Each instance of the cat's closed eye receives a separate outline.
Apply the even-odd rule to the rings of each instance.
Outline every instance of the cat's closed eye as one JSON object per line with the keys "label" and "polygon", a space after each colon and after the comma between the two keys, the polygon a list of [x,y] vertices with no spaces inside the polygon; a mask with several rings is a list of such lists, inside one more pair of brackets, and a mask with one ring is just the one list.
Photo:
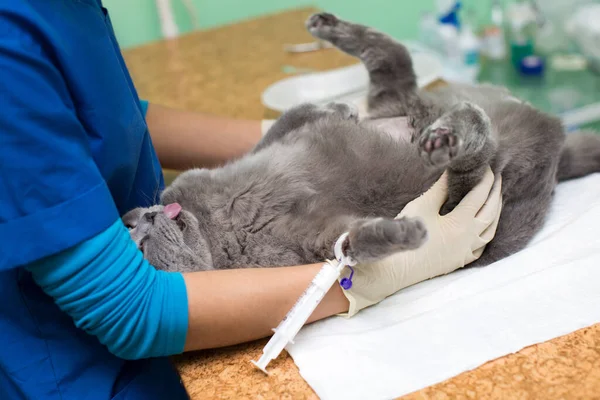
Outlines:
{"label": "cat's closed eye", "polygon": [[130,231],[136,228],[142,220],[142,219],[146,214],[150,214],[146,211],[149,209],[140,208],[136,208],[128,212],[123,216],[122,220],[124,224],[127,228]]}
{"label": "cat's closed eye", "polygon": [[147,222],[154,223],[155,216],[157,215],[157,212],[151,212],[144,214],[144,217]]}

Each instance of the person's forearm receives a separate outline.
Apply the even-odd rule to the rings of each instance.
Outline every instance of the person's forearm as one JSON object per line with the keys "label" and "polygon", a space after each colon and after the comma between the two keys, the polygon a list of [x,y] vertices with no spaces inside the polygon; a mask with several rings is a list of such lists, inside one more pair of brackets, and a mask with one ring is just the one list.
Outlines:
{"label": "person's forearm", "polygon": [[[322,263],[302,266],[258,269],[243,269],[200,272],[184,274],[188,296],[189,320],[185,351],[219,347],[241,343],[269,336],[285,315],[289,311],[323,265]],[[339,285],[335,284],[319,305],[308,322],[313,322],[330,316],[348,311],[349,304]]]}
{"label": "person's forearm", "polygon": [[164,168],[182,170],[197,167],[214,167],[241,156],[253,148],[261,138],[261,121],[235,119],[213,116],[195,112],[178,110],[150,103],[146,115],[146,119],[151,137],[159,159]]}
{"label": "person's forearm", "polygon": [[35,281],[47,294],[53,298],[60,309],[72,318],[75,326],[96,337],[113,354],[124,359],[136,359],[180,354],[183,350],[188,329],[187,298],[186,285],[182,274],[158,271],[147,262],[131,238],[127,229],[120,219],[103,232],[73,247],[54,255],[37,261],[26,266]]}
{"label": "person's forearm", "polygon": [[[25,266],[36,283],[53,298],[60,309],[72,318],[76,326],[95,336],[112,354],[125,359],[135,359],[173,355],[188,350],[195,350],[240,343],[268,335],[292,306],[320,269],[322,264],[288,267],[259,269],[219,270],[186,274],[158,271],[145,260],[120,218],[103,232],[69,249]],[[347,311],[350,304],[336,284],[312,316],[311,321]]]}

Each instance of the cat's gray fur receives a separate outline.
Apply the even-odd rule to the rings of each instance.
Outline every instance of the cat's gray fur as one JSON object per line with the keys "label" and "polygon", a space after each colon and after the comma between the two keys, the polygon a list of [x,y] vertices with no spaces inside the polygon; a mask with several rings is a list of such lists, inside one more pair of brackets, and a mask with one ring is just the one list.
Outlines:
{"label": "cat's gray fur", "polygon": [[[578,177],[600,170],[600,137],[590,134],[569,134],[567,141],[559,120],[513,98],[506,89],[485,85],[476,87],[452,85],[429,92],[419,91],[409,54],[403,45],[370,28],[340,20],[328,13],[312,15],[306,26],[314,36],[329,41],[343,51],[362,60],[370,75],[368,100],[370,119],[358,121],[356,110],[346,105],[333,103],[323,108],[305,103],[283,114],[251,153],[218,169],[194,169],[181,174],[162,195],[162,204],[177,202],[184,208],[177,220],[170,220],[161,211],[161,207],[134,210],[123,217],[150,262],[159,269],[183,271],[266,266],[282,266],[319,262],[332,257],[333,243],[344,231],[351,231],[343,249],[360,263],[375,260],[399,251],[417,248],[426,240],[426,229],[418,219],[393,219],[407,203],[426,191],[447,168],[449,172],[449,198],[441,213],[448,212],[480,181],[487,165],[502,176],[503,209],[496,235],[475,265],[485,265],[519,251],[542,226],[557,181]],[[409,116],[412,140],[396,140],[377,129],[371,120],[399,116]]]}

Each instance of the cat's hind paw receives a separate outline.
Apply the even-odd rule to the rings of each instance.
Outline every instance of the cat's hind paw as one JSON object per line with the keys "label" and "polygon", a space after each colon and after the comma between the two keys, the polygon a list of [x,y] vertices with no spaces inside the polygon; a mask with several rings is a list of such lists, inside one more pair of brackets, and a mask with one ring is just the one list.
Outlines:
{"label": "cat's hind paw", "polygon": [[419,141],[419,150],[421,158],[425,160],[425,162],[431,166],[442,166],[448,164],[458,153],[461,142],[459,138],[451,127],[443,126],[432,127],[426,128]]}
{"label": "cat's hind paw", "polygon": [[309,17],[306,22],[305,25],[308,31],[314,36],[326,40],[330,37],[331,33],[337,25],[339,21],[337,17],[332,14],[328,13],[317,13]]}
{"label": "cat's hind paw", "polygon": [[366,43],[364,38],[367,27],[339,19],[335,15],[328,13],[318,13],[309,17],[305,24],[306,28],[312,36],[329,42],[339,49],[353,56],[360,57],[361,53],[364,49]]}
{"label": "cat's hind paw", "polygon": [[490,144],[491,122],[485,111],[475,104],[468,102],[461,102],[439,118],[430,126],[424,129],[420,134],[415,136],[413,140],[418,139],[418,147],[421,158],[430,166],[443,167],[454,161],[459,161],[467,156],[472,156],[487,148],[485,144]]}

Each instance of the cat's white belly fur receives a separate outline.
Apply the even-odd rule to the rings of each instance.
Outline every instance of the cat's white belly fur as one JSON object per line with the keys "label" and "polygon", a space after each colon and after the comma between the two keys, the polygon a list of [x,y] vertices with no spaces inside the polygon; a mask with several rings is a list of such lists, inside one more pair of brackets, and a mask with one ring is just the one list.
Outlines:
{"label": "cat's white belly fur", "polygon": [[390,136],[397,141],[403,141],[410,142],[410,130],[408,124],[408,117],[393,117],[389,118],[383,118],[371,120],[363,120],[361,124],[375,128],[379,131]]}

